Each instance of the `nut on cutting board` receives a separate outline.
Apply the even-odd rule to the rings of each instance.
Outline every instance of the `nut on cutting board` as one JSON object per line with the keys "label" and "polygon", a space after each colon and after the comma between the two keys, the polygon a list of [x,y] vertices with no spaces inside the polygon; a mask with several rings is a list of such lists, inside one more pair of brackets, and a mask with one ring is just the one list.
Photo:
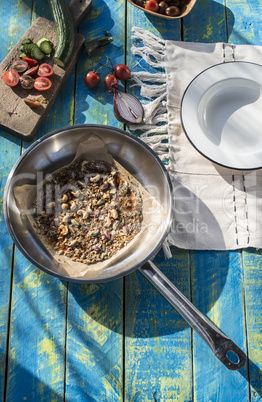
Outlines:
{"label": "nut on cutting board", "polygon": [[[5,71],[9,71],[13,62],[19,58],[21,44],[23,39],[27,37],[36,42],[42,37],[47,37],[56,47],[57,41],[57,35],[55,23],[44,18],[39,17],[29,28],[18,42],[0,64],[0,128],[14,136],[26,141],[32,141],[52,106],[57,96],[72,70],[83,47],[85,40],[84,36],[79,33],[75,34],[75,43],[73,53],[71,59],[64,69],[53,63],[51,58],[47,61],[54,67],[54,75],[52,78],[52,85],[50,89],[44,92],[44,96],[48,99],[48,103],[36,109],[30,108],[23,100],[30,94],[39,96],[40,92],[34,90],[25,90],[18,85],[12,88],[5,85],[2,78]],[[75,28],[79,25],[91,10],[92,0],[71,0],[69,7],[73,17]]]}

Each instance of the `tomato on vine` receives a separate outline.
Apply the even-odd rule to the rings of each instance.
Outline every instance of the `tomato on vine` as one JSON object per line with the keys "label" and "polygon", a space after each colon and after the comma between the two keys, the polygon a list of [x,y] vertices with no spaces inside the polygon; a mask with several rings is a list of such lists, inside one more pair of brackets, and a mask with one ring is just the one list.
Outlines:
{"label": "tomato on vine", "polygon": [[106,88],[110,90],[113,87],[111,86],[116,86],[118,85],[118,81],[116,75],[112,74],[108,74],[104,79],[104,84]]}
{"label": "tomato on vine", "polygon": [[101,81],[101,77],[100,74],[94,71],[90,71],[85,75],[84,79],[84,83],[88,88],[92,89],[97,87]]}
{"label": "tomato on vine", "polygon": [[114,69],[116,78],[120,80],[127,80],[131,77],[131,73],[130,69],[127,65],[123,64],[117,64]]}

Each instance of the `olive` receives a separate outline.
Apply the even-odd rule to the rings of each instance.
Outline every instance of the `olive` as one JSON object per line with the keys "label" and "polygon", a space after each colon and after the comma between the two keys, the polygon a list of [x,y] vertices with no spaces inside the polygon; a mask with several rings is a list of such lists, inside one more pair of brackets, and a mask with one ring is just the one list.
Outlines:
{"label": "olive", "polygon": [[174,6],[170,6],[166,8],[165,13],[166,15],[171,16],[178,16],[180,13],[180,9],[178,7]]}
{"label": "olive", "polygon": [[143,7],[144,7],[144,0],[136,0],[135,2],[138,6]]}
{"label": "olive", "polygon": [[175,6],[180,8],[180,0],[171,0],[170,5],[171,6]]}
{"label": "olive", "polygon": [[165,14],[165,11],[168,6],[166,2],[162,0],[159,4],[159,13],[164,14]]}

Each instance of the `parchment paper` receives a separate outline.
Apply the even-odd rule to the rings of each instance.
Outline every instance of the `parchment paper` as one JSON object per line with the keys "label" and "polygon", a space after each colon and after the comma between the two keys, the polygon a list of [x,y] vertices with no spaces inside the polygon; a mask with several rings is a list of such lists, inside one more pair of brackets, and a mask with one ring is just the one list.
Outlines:
{"label": "parchment paper", "polygon": [[[59,255],[52,245],[50,241],[38,232],[36,228],[36,222],[34,218],[35,209],[34,205],[37,195],[43,191],[43,181],[35,185],[28,185],[18,186],[14,188],[14,193],[16,204],[27,225],[29,223],[42,243],[46,253],[51,255],[57,269],[56,272],[73,278],[84,278],[87,273],[89,277],[92,272],[96,273],[110,267],[120,259],[124,259],[127,256],[137,247],[152,238],[152,227],[155,233],[157,233],[166,215],[162,207],[125,168],[115,161],[112,156],[108,153],[106,145],[102,139],[93,133],[88,139],[80,143],[73,161],[68,165],[63,166],[54,172],[54,175],[59,170],[80,160],[102,160],[109,163],[112,166],[116,166],[122,175],[130,184],[132,183],[140,192],[143,202],[143,218],[141,230],[128,244],[120,250],[112,257],[104,261],[89,265],[75,261],[64,255]],[[50,175],[46,180],[51,181]]]}

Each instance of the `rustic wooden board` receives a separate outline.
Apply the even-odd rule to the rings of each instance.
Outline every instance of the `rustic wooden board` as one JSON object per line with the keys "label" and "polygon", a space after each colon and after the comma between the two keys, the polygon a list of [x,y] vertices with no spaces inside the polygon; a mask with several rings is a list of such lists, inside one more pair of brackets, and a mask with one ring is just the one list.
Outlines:
{"label": "rustic wooden board", "polygon": [[[35,136],[39,128],[42,124],[53,104],[57,96],[72,70],[82,49],[85,39],[81,34],[77,33],[75,39],[75,44],[73,53],[69,63],[64,69],[54,64],[51,57],[47,57],[43,60],[54,66],[54,76],[51,78],[52,86],[49,90],[42,93],[49,102],[36,109],[30,108],[24,101],[28,94],[37,95],[41,93],[35,89],[29,90],[24,90],[19,84],[12,88],[5,85],[2,79],[0,81],[0,128],[17,137],[30,142]],[[34,22],[10,52],[5,58],[0,65],[0,77],[2,78],[4,72],[10,70],[13,62],[19,58],[21,43],[24,37],[28,37],[35,42],[42,37],[47,37],[56,47],[57,43],[57,37],[55,23],[44,18],[40,17]],[[81,22],[83,17],[91,10],[91,0],[87,0],[79,2],[74,0],[71,4],[71,10],[77,24]],[[16,113],[9,113],[14,110]]]}

